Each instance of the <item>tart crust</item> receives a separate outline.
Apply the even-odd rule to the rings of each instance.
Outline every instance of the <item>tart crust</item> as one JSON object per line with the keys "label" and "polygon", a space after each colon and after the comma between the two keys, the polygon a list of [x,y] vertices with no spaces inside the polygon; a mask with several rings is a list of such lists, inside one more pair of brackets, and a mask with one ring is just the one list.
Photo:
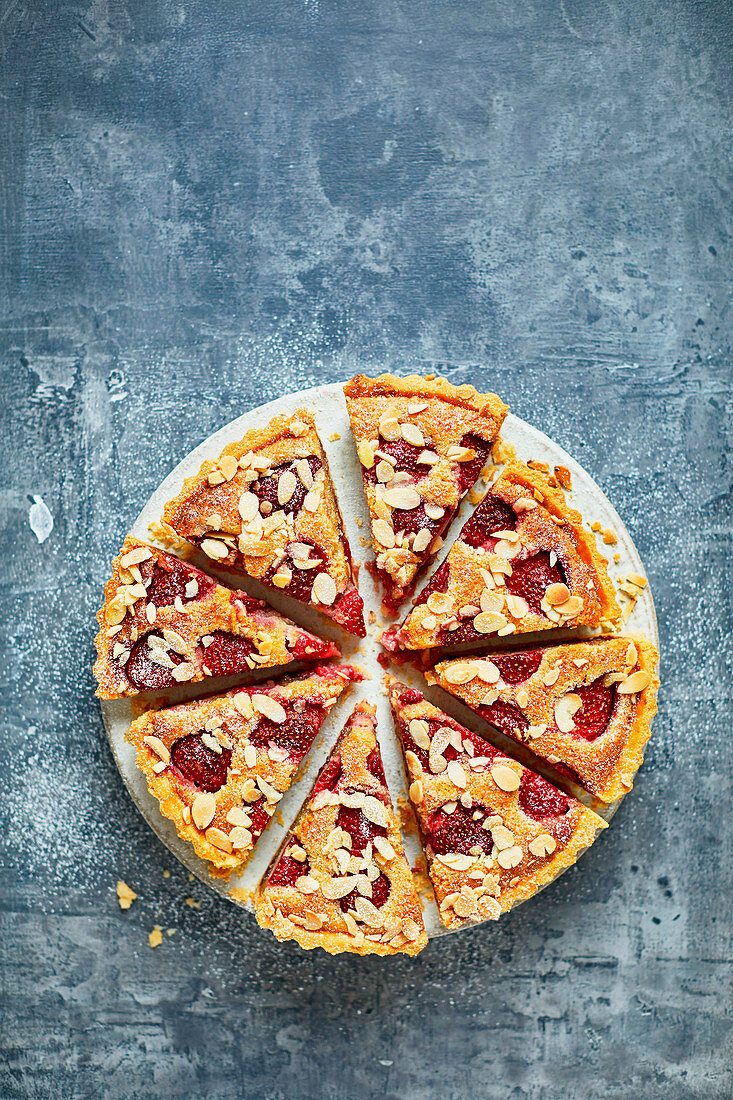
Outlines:
{"label": "tart crust", "polygon": [[[555,766],[603,802],[613,803],[631,790],[635,774],[642,763],[656,709],[658,652],[651,642],[639,635],[598,637],[581,642],[526,651],[540,655],[539,667],[524,681],[506,684],[492,671],[492,655],[441,662],[427,676],[509,736],[528,745],[535,754]],[[577,690],[599,682],[609,687],[615,696],[607,724],[599,735],[588,741],[573,729]],[[502,717],[505,707],[492,717],[490,708],[498,701],[518,710],[523,717],[520,724]],[[504,651],[495,655],[499,663],[509,655]],[[570,696],[571,703],[560,702]]]}
{"label": "tart crust", "polygon": [[[376,707],[362,701],[355,709],[314,786],[313,792],[259,889],[256,904],[256,919],[280,940],[293,939],[306,949],[320,947],[330,954],[350,952],[362,955],[417,954],[427,942],[418,896],[404,852],[386,784],[375,772],[383,774],[375,730]],[[379,825],[379,835],[359,852],[350,834],[337,825],[342,805],[363,818],[363,825]],[[379,908],[368,899],[376,896],[377,880],[383,876],[389,883],[388,895]],[[303,874],[290,882],[302,867]]]}
{"label": "tart crust", "polygon": [[[476,479],[508,410],[495,394],[481,394],[469,385],[457,387],[440,378],[430,380],[414,374],[404,378],[385,373],[374,380],[359,374],[343,387],[370,511],[375,559],[374,569],[384,588],[384,612],[391,615],[412,592],[418,577],[443,544],[442,539],[463,497]],[[405,444],[412,446],[411,471],[404,463]],[[398,444],[394,454],[389,453],[392,444]]]}
{"label": "tart crust", "polygon": [[[248,431],[242,439],[226,446],[217,460],[204,462],[197,474],[186,479],[179,495],[166,503],[163,519],[183,538],[199,546],[218,566],[253,577],[316,608],[353,634],[364,637],[363,603],[356,588],[351,558],[328,465],[312,416],[302,409],[290,417],[276,416],[265,428]],[[275,469],[279,469],[276,501],[262,502],[252,490]],[[305,496],[300,507],[292,512],[289,507],[295,493]],[[300,580],[297,590],[292,581],[295,569]],[[318,467],[315,472],[309,467],[308,458]]]}
{"label": "tart crust", "polygon": [[[180,837],[192,844],[198,856],[209,861],[211,873],[223,875],[243,866],[299,767],[330,708],[351,683],[362,678],[351,666],[328,666],[277,682],[269,681],[223,694],[147,713],[135,720],[124,738],[137,749],[137,765],[144,774],[151,794],[158,800],[162,814],[172,820]],[[213,792],[189,779],[171,758],[171,748],[181,739],[191,737],[202,739],[195,751],[216,763],[215,756],[232,752],[223,784]],[[255,736],[258,727],[271,735],[268,740]],[[277,742],[279,726],[285,747]],[[211,747],[218,742],[220,753]],[[271,725],[261,727],[264,718]]]}
{"label": "tart crust", "polygon": [[[399,628],[386,631],[381,639],[387,649],[419,649],[485,641],[495,635],[521,634],[560,627],[596,626],[617,621],[620,615],[606,561],[598,552],[593,536],[585,532],[581,514],[568,506],[561,489],[551,487],[544,475],[517,460],[511,460],[471,517],[467,520],[439,570],[425,588]],[[512,574],[525,561],[545,558],[558,583],[548,586],[539,609],[509,590]],[[480,518],[495,510],[497,501],[511,509],[516,529],[496,529],[499,537],[487,536],[484,545],[471,545],[472,535]]]}
{"label": "tart crust", "polygon": [[[262,601],[220,585],[207,574],[161,550],[128,535],[119,555],[113,560],[112,576],[105,586],[103,605],[97,616],[100,629],[96,639],[97,659],[93,670],[98,682],[97,696],[106,699],[133,696],[148,688],[136,686],[128,674],[130,655],[145,637],[154,636],[153,662],[159,682],[152,687],[170,687],[176,682],[201,681],[214,674],[207,663],[207,645],[218,647],[217,633],[242,646],[235,672],[286,665],[296,660],[322,660],[340,656],[337,646],[302,629]],[[165,585],[164,602],[152,602],[156,577]]]}
{"label": "tart crust", "polygon": [[[457,929],[472,921],[493,920],[545,886],[576,861],[607,824],[574,798],[563,794],[426,701],[421,693],[390,679],[389,695],[408,773],[410,799],[416,812],[441,919],[447,929]],[[544,798],[549,794],[556,811],[538,818],[524,811],[521,792],[526,782],[536,784]],[[452,826],[456,839],[467,820],[473,835],[490,838],[471,852],[470,838],[456,842],[456,851],[436,851],[430,841],[439,820],[442,833],[441,847],[450,842]],[[443,754],[450,750],[449,764]]]}

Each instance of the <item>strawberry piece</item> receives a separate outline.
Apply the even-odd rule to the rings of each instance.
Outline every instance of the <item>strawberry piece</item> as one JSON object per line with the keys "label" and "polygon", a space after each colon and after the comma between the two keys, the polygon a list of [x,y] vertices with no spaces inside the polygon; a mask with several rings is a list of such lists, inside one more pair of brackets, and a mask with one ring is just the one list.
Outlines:
{"label": "strawberry piece", "polygon": [[375,778],[382,784],[386,786],[386,780],[380,750],[376,748],[369,753],[366,761],[368,769]]}
{"label": "strawberry piece", "polygon": [[608,724],[614,707],[616,690],[614,685],[610,687],[604,686],[600,678],[589,685],[576,689],[574,693],[582,699],[582,707],[572,716],[575,727],[573,734],[587,741],[592,741],[602,734]]}
{"label": "strawberry piece", "polygon": [[217,631],[211,636],[213,640],[203,651],[203,661],[212,676],[223,677],[250,670],[247,659],[253,651],[253,646],[250,640],[224,631]]}
{"label": "strawberry piece", "polygon": [[[152,603],[156,608],[175,604],[176,598],[180,598],[185,604],[205,596],[215,585],[214,579],[170,555],[161,554],[153,569],[146,602]],[[197,590],[194,596],[186,597],[186,585],[194,579],[197,583]]]}
{"label": "strawberry piece", "polygon": [[221,753],[216,753],[204,744],[199,734],[190,734],[174,742],[170,749],[171,762],[183,777],[201,789],[210,792],[217,792],[225,784],[232,756],[231,749],[222,748]]}
{"label": "strawberry piece", "polygon": [[416,533],[425,527],[434,534],[444,522],[442,518],[438,520],[432,520],[428,518],[425,511],[424,504],[420,503],[417,507],[408,510],[396,509],[392,515],[392,524],[396,532]]}
{"label": "strawberry piece", "polygon": [[551,566],[548,552],[543,551],[521,562],[512,563],[513,569],[512,575],[506,579],[506,585],[509,592],[524,599],[537,614],[541,614],[541,602],[548,587],[553,584],[565,583],[565,576],[559,562]]}
{"label": "strawberry piece", "polygon": [[308,751],[320,727],[323,717],[323,710],[315,704],[305,704],[303,709],[287,717],[283,723],[275,723],[265,717],[261,718],[257,726],[250,736],[253,743],[262,745],[272,742],[289,753],[294,761],[300,762]]}
{"label": "strawberry piece", "polygon": [[423,589],[419,596],[415,601],[415,605],[422,604],[426,602],[429,595],[435,592],[445,592],[448,587],[450,577],[449,572],[449,566],[447,558],[436,571],[431,580]]}
{"label": "strawberry piece", "polygon": [[487,459],[490,449],[490,443],[473,432],[464,434],[460,441],[460,446],[475,450],[475,457],[469,461],[459,464],[458,486],[461,493],[465,493],[476,481]]}
{"label": "strawberry piece", "polygon": [[517,684],[527,679],[537,671],[541,662],[542,654],[540,650],[533,650],[524,652],[501,655],[491,655],[492,662],[499,668],[502,680],[507,684]]}
{"label": "strawberry piece", "polygon": [[[308,491],[289,462],[275,468],[252,485],[251,490],[261,502],[269,502],[272,511],[281,510],[288,514],[294,514],[300,510]],[[296,482],[295,489],[290,498],[285,504],[280,504],[278,500],[278,487],[281,476],[289,470],[295,474]],[[306,460],[314,477],[322,466],[320,459],[315,456],[309,456]]]}
{"label": "strawberry piece", "polygon": [[333,618],[350,633],[360,637],[366,637],[366,631],[363,618],[363,600],[356,589],[352,589],[343,594],[332,607]]}
{"label": "strawberry piece", "polygon": [[323,790],[334,790],[342,774],[342,763],[339,755],[332,757],[323,768],[313,789],[312,797],[314,797]]}
{"label": "strawberry piece", "polygon": [[451,815],[439,810],[434,814],[427,827],[427,833],[433,850],[439,854],[450,852],[469,853],[472,848],[477,846],[484,852],[491,853],[493,843],[490,832],[482,828],[481,823],[474,820],[472,815],[478,807],[476,806],[470,811],[459,804]]}
{"label": "strawberry piece", "polygon": [[297,860],[287,854],[297,843],[296,839],[292,839],[288,847],[282,854],[268,878],[268,884],[275,886],[294,886],[296,881],[302,876],[307,875],[309,871],[309,864],[307,859],[302,861]]}
{"label": "strawberry piece", "polygon": [[373,840],[375,836],[387,836],[388,830],[372,822],[358,809],[341,806],[338,813],[336,824],[347,832],[352,837],[351,854],[359,854],[364,851],[368,842]]}
{"label": "strawberry piece", "polygon": [[514,705],[501,700],[497,700],[489,705],[483,705],[478,708],[478,713],[505,734],[517,740],[522,740],[524,733],[529,726],[529,722],[525,715]]}
{"label": "strawberry piece", "polygon": [[[375,907],[379,908],[387,901],[390,891],[390,881],[384,873],[381,873],[372,883],[372,897],[369,899]],[[354,890],[339,901],[341,910],[344,912],[354,909],[354,904],[357,897],[360,896],[357,890]]]}
{"label": "strawberry piece", "polygon": [[[416,446],[402,439],[395,441],[385,441],[380,438],[379,443],[379,450],[395,459],[395,470],[406,471],[412,474],[417,479],[429,473],[430,467],[417,461],[419,456],[425,448]],[[372,482],[376,481],[376,466],[380,460],[378,456],[371,469],[363,469],[364,480]]]}
{"label": "strawberry piece", "polygon": [[514,530],[516,526],[516,516],[511,506],[489,492],[484,498],[465,525],[460,535],[461,540],[473,547],[483,546],[488,542],[489,538],[495,531]]}
{"label": "strawberry piece", "polygon": [[538,820],[551,816],[561,816],[568,812],[570,805],[563,793],[537,774],[525,769],[521,779],[518,797],[519,803],[524,813],[529,816]]}
{"label": "strawberry piece", "polygon": [[[163,638],[158,632],[150,631],[143,635],[132,648],[129,658],[125,667],[126,674],[131,684],[140,691],[151,690],[158,690],[170,687],[176,683],[171,674],[171,670],[161,666],[150,660],[148,644],[148,639],[152,636]],[[180,664],[183,658],[171,650],[169,654],[174,664]]]}

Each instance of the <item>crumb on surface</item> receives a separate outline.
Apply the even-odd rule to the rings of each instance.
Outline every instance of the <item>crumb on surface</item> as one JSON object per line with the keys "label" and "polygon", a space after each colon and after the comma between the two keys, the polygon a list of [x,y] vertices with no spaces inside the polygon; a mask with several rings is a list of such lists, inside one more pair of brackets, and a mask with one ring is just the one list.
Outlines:
{"label": "crumb on surface", "polygon": [[341,437],[339,432],[334,432],[328,437],[330,442],[334,442],[340,440]]}
{"label": "crumb on surface", "polygon": [[602,537],[604,544],[611,545],[617,544],[618,540],[616,533],[614,532],[612,528],[605,528],[602,532]]}
{"label": "crumb on surface", "polygon": [[201,906],[201,902],[196,900],[192,897],[188,897],[184,900],[188,906],[193,909],[200,910]]}
{"label": "crumb on surface", "polygon": [[148,938],[150,947],[154,949],[161,945],[162,941],[162,926],[158,925],[155,925],[149,934]]}
{"label": "crumb on surface", "polygon": [[169,879],[171,875],[171,874],[170,870],[164,868],[163,873],[163,878],[165,879]]}
{"label": "crumb on surface", "polygon": [[119,880],[116,886],[116,891],[120,909],[124,911],[129,909],[138,896],[125,881]]}
{"label": "crumb on surface", "polygon": [[368,622],[372,625],[376,623],[377,619],[376,613],[371,609],[368,613]]}

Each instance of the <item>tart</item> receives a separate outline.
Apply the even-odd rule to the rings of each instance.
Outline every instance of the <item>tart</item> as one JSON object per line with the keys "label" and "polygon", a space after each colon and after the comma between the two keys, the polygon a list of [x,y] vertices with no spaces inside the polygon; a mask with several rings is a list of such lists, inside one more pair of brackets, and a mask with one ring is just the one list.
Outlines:
{"label": "tart", "polygon": [[297,660],[323,660],[341,655],[334,644],[307,632],[260,600],[218,584],[212,577],[181,560],[129,535],[113,565],[113,575],[105,587],[105,601],[97,616],[100,628],[96,641],[98,657],[93,670],[98,682],[97,696],[109,699],[135,695],[142,691],[170,688],[176,684],[289,664]]}
{"label": "tart", "polygon": [[595,626],[616,621],[620,615],[606,561],[598,552],[592,535],[583,530],[581,514],[568,507],[561,489],[552,487],[540,472],[513,458],[464,525],[452,548],[399,628],[386,631],[381,640],[386,648],[412,650],[479,642],[498,635],[522,634],[559,627]]}
{"label": "tart", "polygon": [[393,812],[375,732],[375,707],[363,701],[357,706],[318,777],[310,797],[259,890],[256,903],[256,919],[280,940],[293,939],[306,949],[320,947],[332,954],[347,951],[362,955],[417,954],[427,942],[419,901]]}
{"label": "tart", "polygon": [[656,706],[658,652],[646,638],[614,636],[568,644],[440,662],[428,677],[506,735],[529,746],[534,753],[554,766],[555,770],[607,804],[616,801],[632,788],[634,776],[641,764]]}
{"label": "tart", "polygon": [[328,666],[276,682],[272,681],[144,714],[134,721],[125,738],[137,749],[137,764],[144,774],[151,794],[158,800],[161,812],[173,821],[180,837],[191,842],[198,856],[209,861],[211,872],[224,875],[245,864],[257,839],[269,821],[333,704],[352,682],[362,677],[350,666]]}
{"label": "tart", "polygon": [[413,374],[403,379],[387,373],[373,380],[359,374],[343,387],[369,506],[375,558],[374,570],[384,589],[383,605],[386,614],[393,614],[413,590],[417,579],[443,544],[443,537],[466,493],[478,478],[508,409],[495,394],[479,394],[471,385],[456,387],[441,379],[427,379]]}
{"label": "tart", "polygon": [[416,813],[441,919],[447,929],[458,929],[470,921],[496,919],[514,905],[529,898],[573,863],[607,825],[595,813],[459,724],[423,698],[422,693],[393,680],[389,683],[389,695],[410,781],[409,796]]}
{"label": "tart", "polygon": [[166,504],[163,519],[178,535],[201,548],[218,566],[253,578],[323,612],[351,633],[364,637],[363,602],[356,589],[350,552],[327,463],[312,417],[302,409],[291,417],[277,416],[263,429],[248,431],[240,441],[227,445],[215,462],[205,461],[196,475],[187,479],[180,494]]}

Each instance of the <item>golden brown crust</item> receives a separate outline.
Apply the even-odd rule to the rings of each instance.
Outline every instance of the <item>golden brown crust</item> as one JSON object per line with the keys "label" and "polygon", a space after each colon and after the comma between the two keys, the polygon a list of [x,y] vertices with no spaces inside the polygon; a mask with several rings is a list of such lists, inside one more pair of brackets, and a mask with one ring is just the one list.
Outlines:
{"label": "golden brown crust", "polygon": [[[256,903],[257,922],[272,931],[279,940],[294,939],[305,949],[321,948],[332,954],[346,951],[359,954],[417,954],[427,943],[419,901],[386,787],[374,774],[367,761],[378,748],[375,730],[376,710],[364,701],[356,707],[284,845],[259,890]],[[337,823],[342,798],[351,809],[358,808],[371,821],[380,826],[380,835],[360,853],[352,849],[351,837]],[[303,872],[294,885],[273,883],[270,879],[282,858],[290,862],[302,862]],[[390,888],[386,900],[377,908],[368,898],[373,895],[371,883],[381,875],[388,877]],[[338,757],[341,771],[333,789],[321,780]],[[357,890],[354,906],[344,914],[338,900]]]}
{"label": "golden brown crust", "polygon": [[[316,560],[308,551],[308,543],[325,551],[325,562],[304,565],[314,589],[305,600],[354,633],[364,636],[361,602],[356,591],[350,555],[327,462],[312,416],[302,409],[290,417],[276,416],[265,428],[248,431],[242,439],[226,446],[216,462],[205,461],[197,474],[186,479],[180,493],[165,505],[163,520],[181,536],[194,543],[222,567],[254,577],[287,593],[295,564]],[[302,506],[292,513],[286,508],[293,496],[284,493],[281,503],[266,512],[249,488],[272,469],[292,464],[292,491],[306,490]],[[309,457],[321,464],[315,473],[307,467]],[[304,598],[293,590],[289,593],[299,599]]]}
{"label": "golden brown crust", "polygon": [[[495,394],[480,394],[471,386],[456,387],[441,378],[428,380],[415,374],[404,379],[387,373],[373,380],[359,374],[343,387],[357,451],[364,473],[364,485],[370,511],[377,572],[385,587],[385,608],[392,612],[409,594],[422,568],[442,544],[442,538],[460,502],[480,471],[471,466],[478,452],[461,442],[469,434],[484,440],[486,455],[509,410]],[[422,450],[419,478],[405,467],[391,465],[383,446],[401,439]],[[421,507],[420,519],[403,526],[398,512],[412,511]]]}
{"label": "golden brown crust", "polygon": [[[148,712],[133,722],[124,738],[137,749],[137,764],[145,776],[151,794],[158,800],[162,814],[173,821],[180,837],[191,842],[198,856],[210,862],[212,873],[225,874],[245,864],[258,837],[290,784],[303,755],[286,751],[274,741],[251,739],[263,717],[281,715],[263,700],[265,696],[285,711],[286,721],[308,704],[322,708],[321,721],[352,680],[360,678],[350,666],[331,666],[275,683],[270,681],[169,708]],[[232,754],[224,784],[217,791],[208,793],[183,776],[170,762],[170,749],[179,739],[203,734],[209,739],[201,743],[209,750],[215,741]]]}
{"label": "golden brown crust", "polygon": [[[536,893],[577,860],[607,824],[575,799],[560,794],[538,777],[453,720],[414,691],[390,679],[389,693],[410,782],[409,796],[416,812],[441,919],[447,929],[459,928],[470,921],[494,919]],[[472,854],[459,844],[456,852],[437,853],[430,844],[430,826],[436,812],[449,815],[471,812],[471,820],[490,836],[491,851],[483,850],[479,844]],[[567,809],[538,819],[523,811],[520,790],[527,779],[550,792]],[[450,743],[457,752],[447,766],[443,754]]]}
{"label": "golden brown crust", "polygon": [[[104,603],[97,616],[100,628],[96,641],[97,658],[93,671],[99,684],[97,696],[106,699],[137,695],[140,689],[132,683],[126,672],[131,650],[144,637],[152,633],[158,638],[158,658],[168,665],[172,682],[200,681],[212,674],[206,663],[207,641],[218,631],[250,643],[252,654],[244,659],[249,669],[279,667],[301,658],[326,659],[340,654],[332,643],[317,638],[271,608],[264,602],[217,584],[211,577],[190,565],[129,535],[120,553],[112,562],[112,576],[105,586]],[[155,606],[149,597],[156,568],[170,576],[172,570],[190,585],[194,596]]]}
{"label": "golden brown crust", "polygon": [[[552,764],[561,763],[575,771],[585,789],[606,803],[613,803],[632,788],[634,777],[642,762],[656,708],[658,654],[653,644],[641,636],[611,636],[570,644],[542,648],[540,666],[527,680],[516,684],[492,683],[475,675],[464,683],[450,682],[483,666],[491,676],[491,654],[483,659],[469,658],[440,662],[429,677],[480,714],[482,706],[489,706],[498,699],[519,709],[530,724],[521,739],[539,756]],[[607,684],[617,683],[615,703],[608,724],[601,734],[591,741],[572,734],[572,707],[578,698],[573,690],[591,684],[602,677]],[[568,713],[568,704],[559,702],[567,696],[572,697]],[[558,722],[568,729],[564,732],[559,728]]]}
{"label": "golden brown crust", "polygon": [[[459,642],[485,640],[494,635],[523,634],[557,627],[596,626],[621,616],[604,558],[598,553],[593,536],[583,529],[581,514],[568,506],[561,490],[551,487],[542,474],[517,460],[511,460],[485,497],[488,506],[495,497],[511,506],[516,516],[515,531],[500,532],[504,537],[490,540],[488,548],[472,546],[459,535],[447,556],[448,583],[435,592],[429,583],[399,629],[386,634],[384,640],[388,648],[421,649],[450,644],[452,633]],[[523,599],[507,591],[506,582],[516,564],[544,551],[561,564],[566,580],[564,596],[552,593],[555,604],[543,600],[540,614]]]}

